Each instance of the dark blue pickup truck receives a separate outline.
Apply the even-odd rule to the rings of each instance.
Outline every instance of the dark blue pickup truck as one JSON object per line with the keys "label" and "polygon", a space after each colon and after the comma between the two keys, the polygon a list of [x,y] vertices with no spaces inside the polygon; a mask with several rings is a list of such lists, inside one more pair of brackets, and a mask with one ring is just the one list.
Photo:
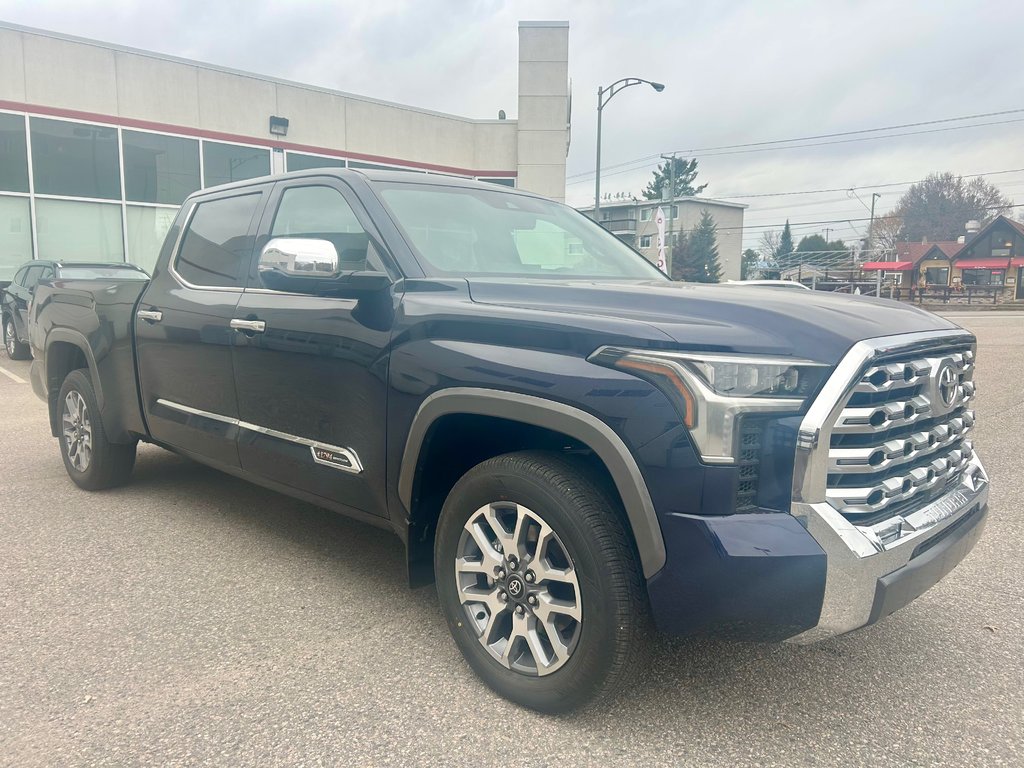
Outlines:
{"label": "dark blue pickup truck", "polygon": [[581,214],[542,198],[475,182],[420,174],[311,170],[196,192],[179,210],[149,282],[59,280],[39,286],[31,312],[32,384],[45,401],[69,476],[83,489],[101,489],[128,481],[140,439],[262,485],[395,531],[406,546],[411,584],[434,583],[455,641],[472,668],[501,695],[538,710],[563,712],[632,680],[650,633],[707,631],[766,640],[813,641],[868,625],[910,602],[956,566],[980,536],[987,514],[988,478],[972,447],[975,338],[939,317],[888,301],[731,285],[701,286],[671,282],[638,254]]}

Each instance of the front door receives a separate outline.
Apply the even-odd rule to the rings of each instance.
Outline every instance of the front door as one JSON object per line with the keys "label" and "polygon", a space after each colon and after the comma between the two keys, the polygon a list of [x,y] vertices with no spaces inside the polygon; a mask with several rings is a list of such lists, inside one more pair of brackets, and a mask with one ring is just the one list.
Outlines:
{"label": "front door", "polygon": [[1024,267],[1018,267],[1017,277],[1015,291],[1015,298],[1018,300],[1024,299],[1024,275]]}
{"label": "front door", "polygon": [[[239,328],[233,350],[240,422],[238,449],[243,470],[370,514],[385,515],[385,425],[388,352],[396,295],[391,289],[358,301],[282,292],[265,286],[256,267],[257,256],[235,314],[238,322],[258,325]],[[332,242],[339,256],[341,270],[389,271],[381,256],[380,239],[352,191],[339,180],[313,177],[277,185],[262,219],[258,244],[273,238],[315,238]]]}
{"label": "front door", "polygon": [[230,326],[243,286],[253,250],[254,234],[264,190],[249,188],[199,199],[184,215],[185,228],[167,262],[169,268],[158,270],[139,302],[135,323],[140,384],[149,432],[159,442],[224,468],[238,468],[237,439],[238,407],[230,349],[237,336]]}

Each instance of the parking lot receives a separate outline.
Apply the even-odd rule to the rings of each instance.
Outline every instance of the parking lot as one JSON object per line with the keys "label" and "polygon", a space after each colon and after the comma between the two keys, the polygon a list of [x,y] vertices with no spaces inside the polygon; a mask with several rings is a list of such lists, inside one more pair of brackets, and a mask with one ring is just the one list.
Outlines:
{"label": "parking lot", "polygon": [[130,486],[94,495],[79,490],[67,479],[44,410],[27,383],[29,364],[0,361],[0,759],[6,765],[142,764],[563,765],[1021,765],[1024,761],[1024,528],[1022,524],[1024,432],[1024,312],[953,315],[980,337],[976,444],[993,479],[992,514],[984,538],[960,568],[911,606],[872,628],[814,646],[740,644],[709,639],[657,639],[649,677],[619,700],[574,716],[545,717],[518,708],[490,694],[463,663],[448,635],[432,588],[410,591],[404,583],[403,553],[397,537],[235,480],[152,447],[143,447]]}

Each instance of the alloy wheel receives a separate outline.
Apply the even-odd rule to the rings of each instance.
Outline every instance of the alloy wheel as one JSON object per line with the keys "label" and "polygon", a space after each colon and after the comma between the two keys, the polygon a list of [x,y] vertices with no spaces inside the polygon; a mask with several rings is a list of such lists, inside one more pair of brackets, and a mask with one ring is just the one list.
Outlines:
{"label": "alloy wheel", "polygon": [[5,327],[5,342],[8,353],[12,358],[16,351],[16,343],[15,328],[12,321],[8,320],[8,321]]}
{"label": "alloy wheel", "polygon": [[91,460],[93,444],[93,434],[87,405],[82,395],[77,390],[70,390],[65,398],[62,415],[63,436],[68,458],[73,467],[80,472],[85,472],[88,468]]}
{"label": "alloy wheel", "polygon": [[492,502],[473,513],[463,527],[456,556],[455,570],[458,595],[470,625],[475,631],[482,646],[504,667],[528,676],[543,676],[556,671],[568,661],[578,642],[582,626],[582,607],[579,585],[571,556],[559,537],[538,514],[521,505],[509,502]]}

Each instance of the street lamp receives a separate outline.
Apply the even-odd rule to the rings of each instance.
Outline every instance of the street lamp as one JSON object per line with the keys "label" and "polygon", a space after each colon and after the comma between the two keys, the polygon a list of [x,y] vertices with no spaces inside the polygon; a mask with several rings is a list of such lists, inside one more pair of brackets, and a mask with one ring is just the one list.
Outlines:
{"label": "street lamp", "polygon": [[657,92],[663,91],[665,87],[663,84],[639,78],[622,78],[609,86],[598,88],[597,127],[596,171],[595,186],[595,201],[594,220],[599,222],[600,202],[601,129],[602,110],[615,94],[625,88],[636,85],[645,84],[649,85]]}

